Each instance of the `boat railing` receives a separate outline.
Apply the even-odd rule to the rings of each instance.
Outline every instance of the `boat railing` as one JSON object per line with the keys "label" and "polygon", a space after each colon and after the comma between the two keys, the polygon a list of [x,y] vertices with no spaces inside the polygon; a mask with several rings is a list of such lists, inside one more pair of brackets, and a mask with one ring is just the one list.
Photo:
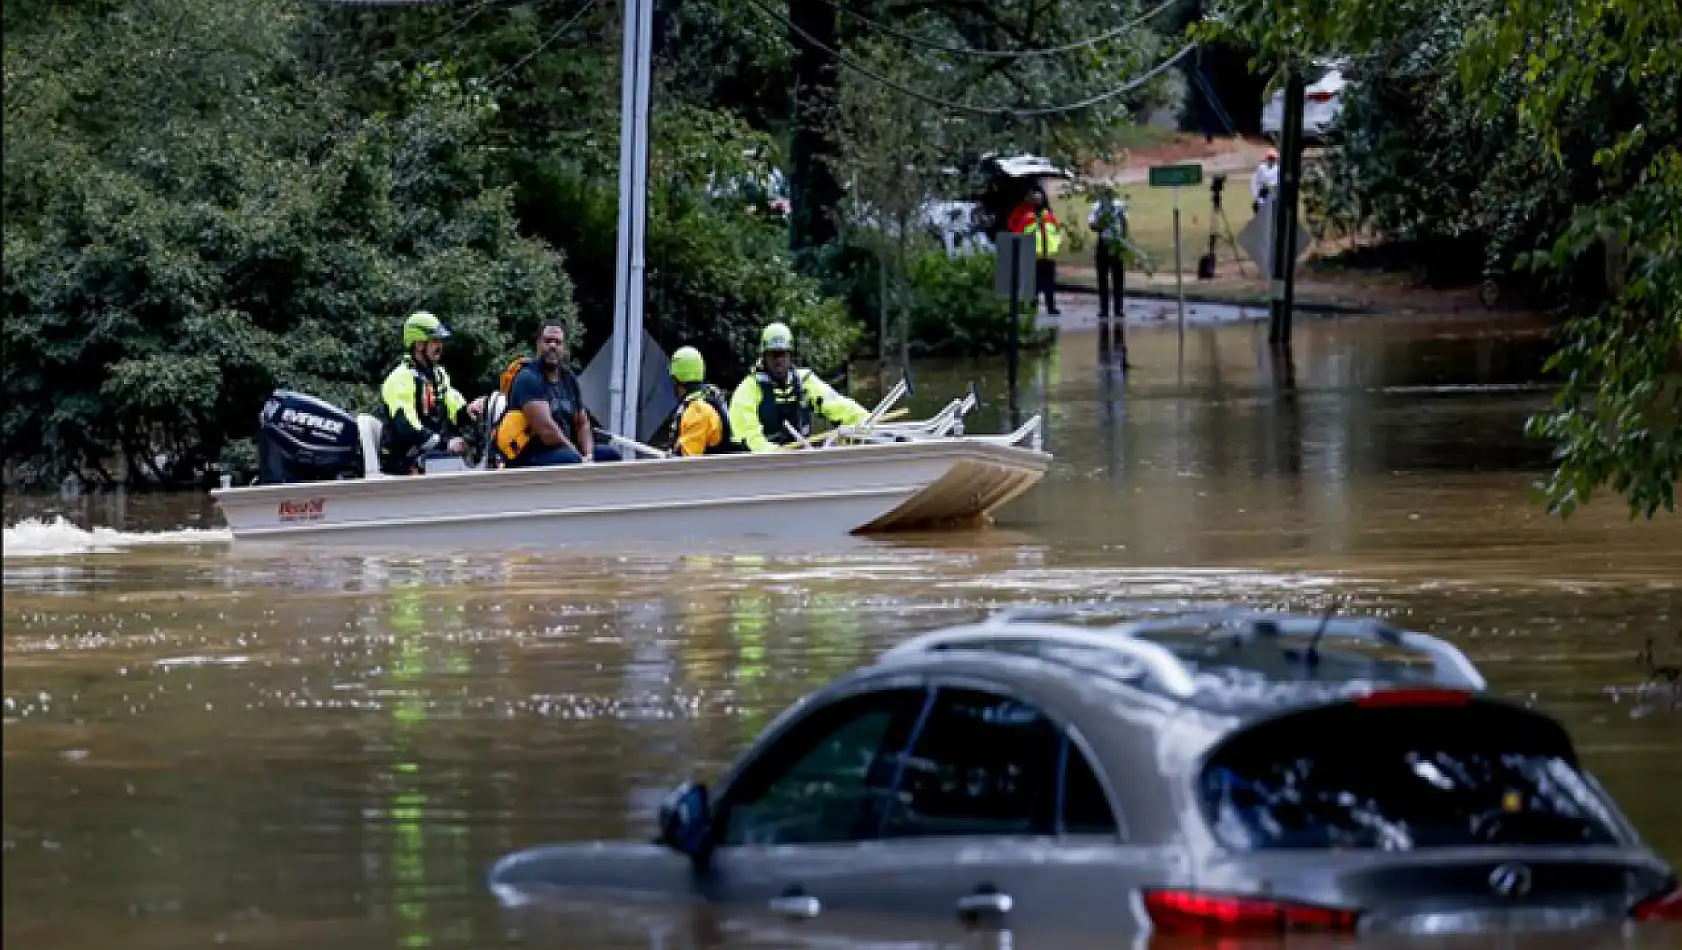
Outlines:
{"label": "boat railing", "polygon": [[671,457],[669,453],[629,438],[621,436],[603,429],[598,428],[593,430],[598,438],[604,439],[616,447],[647,458],[663,459]]}
{"label": "boat railing", "polygon": [[836,441],[853,444],[881,443],[903,441],[928,441],[960,438],[968,442],[980,442],[1009,446],[1022,444],[1026,440],[1035,451],[1041,451],[1043,444],[1043,417],[1036,414],[1015,431],[998,435],[975,435],[953,436],[949,426],[943,431],[932,431],[925,426],[897,427],[881,427],[871,430],[861,430],[845,427],[836,430]]}
{"label": "boat railing", "polygon": [[883,417],[908,391],[908,386],[904,378],[898,381],[894,385],[878,404],[859,425],[859,428],[868,429],[874,427]]}
{"label": "boat railing", "polygon": [[[905,412],[892,408],[910,390],[905,381],[899,380],[861,422],[852,426],[840,426],[813,438],[805,437],[785,423],[786,428],[802,449],[813,449],[831,445],[859,445],[958,438],[1001,445],[1018,445],[1029,439],[1035,452],[1042,449],[1043,418],[1037,414],[1012,433],[986,436],[964,435],[963,419],[977,405],[978,399],[973,385],[963,396],[954,398],[931,417],[919,420],[886,421]],[[672,457],[670,453],[597,427],[598,438],[641,457],[659,459]]]}

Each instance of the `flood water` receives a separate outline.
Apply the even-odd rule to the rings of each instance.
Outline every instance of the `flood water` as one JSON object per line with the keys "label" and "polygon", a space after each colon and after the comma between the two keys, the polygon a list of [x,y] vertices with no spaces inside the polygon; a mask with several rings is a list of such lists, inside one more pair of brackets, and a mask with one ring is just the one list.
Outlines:
{"label": "flood water", "polygon": [[[788,702],[909,635],[1013,601],[1128,598],[1377,612],[1462,643],[1500,694],[1537,703],[1566,721],[1585,759],[1657,850],[1682,863],[1682,714],[1649,688],[1637,652],[1652,637],[1659,663],[1682,663],[1682,518],[1632,523],[1615,499],[1560,523],[1529,493],[1549,461],[1521,424],[1548,396],[1536,383],[1548,343],[1536,327],[1454,319],[1300,321],[1293,368],[1271,366],[1260,325],[1174,329],[1130,329],[1131,372],[1103,367],[1093,333],[1066,333],[1054,353],[1023,363],[1023,408],[1045,411],[1052,473],[986,531],[776,550],[249,552],[230,546],[207,499],[181,497],[74,500],[7,497],[4,575],[4,931],[8,950],[214,946],[344,948],[410,947],[709,948],[860,946],[813,928],[758,932],[696,909],[593,903],[514,914],[501,909],[483,885],[487,865],[518,847],[564,840],[651,836],[659,797],[683,778],[711,778]],[[1007,423],[1002,361],[918,369],[916,408],[941,405],[974,378],[986,399],[972,432]],[[1501,945],[1579,947],[1571,938]]]}

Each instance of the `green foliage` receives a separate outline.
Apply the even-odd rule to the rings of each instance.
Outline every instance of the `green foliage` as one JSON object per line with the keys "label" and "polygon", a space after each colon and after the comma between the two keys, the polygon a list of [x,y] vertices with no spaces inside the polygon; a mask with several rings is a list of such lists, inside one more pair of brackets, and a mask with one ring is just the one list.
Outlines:
{"label": "green foliage", "polygon": [[234,5],[184,0],[159,19],[136,18],[128,6],[7,45],[5,292],[5,435],[9,457],[52,478],[126,459],[132,470],[165,481],[190,480],[252,430],[263,398],[276,386],[300,389],[353,409],[372,409],[377,382],[401,354],[398,326],[408,310],[424,307],[443,316],[456,332],[447,361],[459,379],[473,380],[545,318],[574,319],[569,282],[556,251],[518,234],[509,192],[485,184],[489,158],[480,138],[495,106],[457,82],[428,77],[415,88],[415,106],[404,115],[356,116],[331,82],[298,83],[295,8],[273,0]]}
{"label": "green foliage", "polygon": [[1267,66],[1294,62],[1300,51],[1342,52],[1355,58],[1364,88],[1353,91],[1343,145],[1334,157],[1330,195],[1395,237],[1482,247],[1486,273],[1514,272],[1567,303],[1577,315],[1561,328],[1561,347],[1549,364],[1564,382],[1551,409],[1531,420],[1529,430],[1555,444],[1558,468],[1546,487],[1551,509],[1565,515],[1606,485],[1623,495],[1633,516],[1674,509],[1682,456],[1682,140],[1682,6],[1629,0],[1463,0],[1447,4],[1417,0],[1328,0],[1283,6],[1261,0],[1225,0],[1203,30],[1253,43]]}
{"label": "green foliage", "polygon": [[[587,356],[611,325],[617,222],[619,19],[611,3],[577,15],[547,5],[491,3],[374,9],[290,0],[106,0],[81,5],[22,0],[5,5],[4,250],[6,405],[0,416],[10,459],[46,478],[128,462],[129,473],[173,483],[198,477],[207,463],[248,458],[257,409],[271,387],[295,387],[354,409],[372,408],[377,383],[398,355],[397,322],[416,306],[441,314],[456,332],[446,362],[470,395],[549,318],[581,323],[579,354]],[[739,183],[764,181],[773,165],[796,177],[821,164],[788,151],[795,95],[813,92],[783,24],[740,0],[662,8],[647,245],[649,327],[664,346],[700,345],[716,378],[744,371],[763,323],[785,319],[799,332],[804,360],[827,371],[844,364],[862,333],[845,306],[789,258],[789,225]],[[989,105],[1037,105],[1083,98],[1137,72],[1176,45],[1144,29],[1059,56],[1004,60],[959,57],[876,36],[874,28],[842,16],[836,44],[901,71],[928,94]],[[950,116],[894,94],[899,137],[837,159],[881,171],[906,162],[901,145],[924,144],[919,170],[968,161],[979,151],[1031,150],[1067,160],[1093,149],[1157,98],[1154,87],[1042,121]],[[983,7],[944,0],[912,9],[880,1],[847,6],[943,45],[996,48],[1055,45],[1113,28],[1114,3],[1003,1]],[[913,325],[939,328],[926,314],[942,310],[981,349],[997,303],[973,293],[911,237],[915,194],[878,192],[868,204],[904,210],[876,221],[877,251],[893,250],[898,304]],[[865,111],[891,101],[859,86]],[[916,194],[948,187],[931,174]]]}
{"label": "green foliage", "polygon": [[[1569,143],[1586,124],[1601,131],[1591,161],[1600,190],[1595,200],[1583,203],[1557,239],[1526,263],[1538,271],[1559,273],[1587,259],[1601,260],[1610,298],[1595,315],[1571,320],[1563,329],[1561,349],[1551,362],[1565,380],[1551,410],[1532,420],[1531,431],[1554,440],[1561,468],[1546,487],[1552,508],[1566,514],[1604,484],[1624,495],[1633,515],[1675,509],[1677,483],[1682,480],[1682,47],[1682,6],[1618,0],[1570,0],[1563,4],[1506,0],[1501,19],[1480,24],[1470,47],[1484,56],[1525,63],[1517,85],[1519,118],[1542,139],[1554,164],[1569,160]],[[1488,80],[1487,63],[1468,57],[1462,68],[1470,89]]]}
{"label": "green foliage", "polygon": [[[947,255],[942,247],[920,233],[909,245],[905,278],[888,283],[890,309],[909,324],[908,353],[914,358],[998,355],[1006,351],[1008,336],[1008,301],[993,294],[994,258],[989,254]],[[880,312],[881,260],[872,249],[838,242],[822,249],[815,263],[828,276],[823,288],[867,327],[861,338],[867,351],[879,350],[869,316]],[[1020,306],[1019,342],[1023,352],[1048,347],[1055,335],[1037,327],[1035,302],[1023,299]],[[899,343],[897,337],[890,337],[890,350]]]}
{"label": "green foliage", "polygon": [[[668,352],[686,344],[699,348],[707,360],[709,376],[717,383],[738,380],[757,357],[759,332],[771,321],[786,321],[799,333],[801,359],[826,371],[844,365],[860,333],[839,302],[824,296],[818,281],[798,274],[791,263],[785,227],[736,203],[706,199],[704,179],[687,176],[669,167],[651,185],[646,243],[645,326]],[[588,337],[605,340],[612,328],[615,286],[614,235],[617,219],[617,181],[589,177],[578,166],[553,158],[522,171],[521,214],[547,242],[568,252],[576,279],[576,295]],[[713,149],[740,157],[740,143],[728,143]]]}
{"label": "green foliage", "polygon": [[[912,356],[938,357],[992,355],[1007,352],[1010,323],[1009,301],[994,293],[994,257],[982,254],[949,256],[941,250],[925,250],[910,260],[909,278],[913,289],[909,311]],[[1019,312],[1019,344],[1024,351],[1043,349],[1054,340],[1054,332],[1036,327],[1035,307],[1030,303]]]}
{"label": "green foliage", "polygon": [[1563,281],[1513,280],[1514,261],[1548,234],[1558,234],[1570,216],[1575,196],[1593,187],[1585,145],[1573,144],[1582,161],[1560,164],[1546,162],[1540,138],[1517,122],[1512,69],[1495,81],[1500,90],[1490,109],[1471,108],[1454,64],[1467,29],[1489,13],[1493,0],[1463,0],[1440,7],[1408,37],[1405,49],[1388,43],[1380,56],[1351,65],[1334,147],[1304,185],[1317,216],[1357,225],[1406,247],[1433,284],[1463,284],[1483,281],[1537,298],[1563,292]]}

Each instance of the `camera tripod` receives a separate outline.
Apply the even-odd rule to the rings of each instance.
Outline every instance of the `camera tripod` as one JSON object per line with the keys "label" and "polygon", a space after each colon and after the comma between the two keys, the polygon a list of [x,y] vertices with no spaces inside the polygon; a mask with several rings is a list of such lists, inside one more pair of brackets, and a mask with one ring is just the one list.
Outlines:
{"label": "camera tripod", "polygon": [[1232,259],[1237,263],[1241,276],[1247,276],[1243,262],[1243,255],[1238,245],[1229,220],[1224,210],[1222,196],[1227,176],[1223,174],[1214,176],[1211,185],[1211,211],[1208,252],[1199,259],[1198,274],[1199,279],[1212,279],[1216,274],[1218,259],[1218,240],[1223,235],[1232,252]]}

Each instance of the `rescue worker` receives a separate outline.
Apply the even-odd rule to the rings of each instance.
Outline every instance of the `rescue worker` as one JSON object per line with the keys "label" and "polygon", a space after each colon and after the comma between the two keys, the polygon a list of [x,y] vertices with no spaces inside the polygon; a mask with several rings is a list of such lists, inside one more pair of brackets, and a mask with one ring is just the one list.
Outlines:
{"label": "rescue worker", "polygon": [[803,437],[810,435],[814,413],[820,413],[834,425],[856,425],[869,415],[869,411],[852,400],[836,392],[812,371],[793,367],[793,334],[785,324],[776,321],[762,331],[761,343],[762,357],[754,369],[734,390],[729,409],[729,419],[735,438],[748,450],[755,453],[777,451],[798,441],[787,431],[790,425]]}
{"label": "rescue worker", "polygon": [[1095,259],[1099,304],[1099,320],[1108,320],[1111,311],[1112,287],[1114,291],[1114,312],[1119,316],[1124,315],[1125,256],[1128,221],[1126,203],[1116,196],[1114,186],[1105,185],[1092,205],[1088,218],[1088,226],[1097,236]]}
{"label": "rescue worker", "polygon": [[551,325],[543,327],[536,338],[536,358],[525,362],[511,382],[508,399],[509,410],[498,424],[494,439],[495,447],[510,468],[623,460],[616,447],[595,445],[592,422],[581,395],[578,379],[565,362],[566,338],[564,326]]}
{"label": "rescue worker", "polygon": [[1034,239],[1036,254],[1036,290],[1044,295],[1047,314],[1055,315],[1061,314],[1055,303],[1054,289],[1056,274],[1055,255],[1060,251],[1063,237],[1063,228],[1055,213],[1051,210],[1048,197],[1043,189],[1036,188],[1033,196],[1034,215],[1025,225],[1022,233],[1030,235]]}
{"label": "rescue worker", "polygon": [[733,439],[728,406],[721,391],[705,381],[705,366],[703,356],[693,347],[685,346],[675,351],[670,361],[670,375],[679,401],[670,423],[673,455],[694,456],[742,452],[742,446]]}
{"label": "rescue worker", "polygon": [[1277,150],[1269,148],[1265,153],[1262,161],[1252,175],[1251,182],[1253,201],[1252,208],[1254,213],[1259,213],[1262,206],[1268,202],[1277,189],[1279,180],[1278,155]]}
{"label": "rescue worker", "polygon": [[418,473],[425,457],[443,455],[461,456],[466,452],[466,440],[456,434],[483,410],[483,397],[469,403],[453,385],[441,362],[443,343],[452,334],[433,313],[418,310],[405,318],[402,337],[406,352],[400,363],[386,376],[381,387],[383,423],[380,450],[380,471],[394,475]]}

